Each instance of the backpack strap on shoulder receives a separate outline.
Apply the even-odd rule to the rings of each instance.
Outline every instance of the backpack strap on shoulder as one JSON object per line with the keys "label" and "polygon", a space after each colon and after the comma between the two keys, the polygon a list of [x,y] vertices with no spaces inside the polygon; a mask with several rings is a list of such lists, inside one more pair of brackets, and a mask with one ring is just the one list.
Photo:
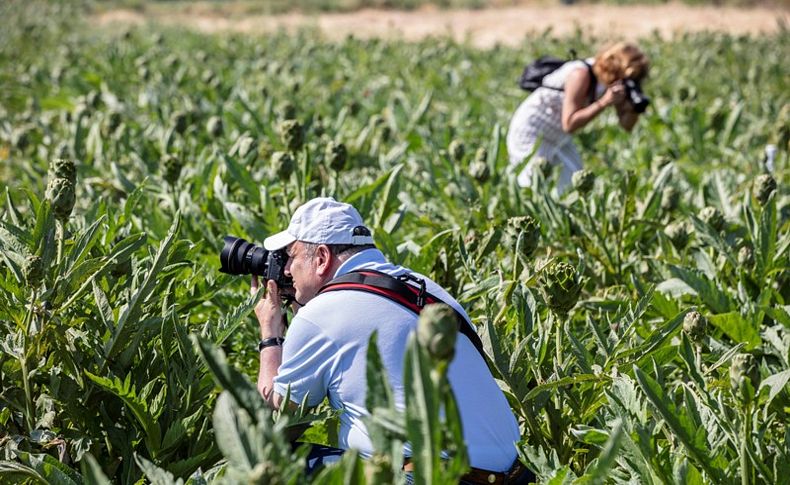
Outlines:
{"label": "backpack strap on shoulder", "polygon": [[592,65],[585,60],[582,60],[587,68],[590,76],[590,85],[588,93],[588,97],[589,103],[595,102],[595,98],[597,83],[597,79],[594,73]]}
{"label": "backpack strap on shoulder", "polygon": [[[385,273],[374,270],[365,269],[352,271],[330,281],[319,290],[318,294],[334,291],[345,290],[361,291],[378,295],[398,303],[418,315],[426,305],[436,303],[444,303],[442,300],[427,292],[425,280],[408,273],[396,277]],[[460,312],[448,304],[452,308],[457,319],[459,332],[468,337],[485,361],[485,355],[482,342],[471,323]],[[415,284],[407,283],[409,281]]]}

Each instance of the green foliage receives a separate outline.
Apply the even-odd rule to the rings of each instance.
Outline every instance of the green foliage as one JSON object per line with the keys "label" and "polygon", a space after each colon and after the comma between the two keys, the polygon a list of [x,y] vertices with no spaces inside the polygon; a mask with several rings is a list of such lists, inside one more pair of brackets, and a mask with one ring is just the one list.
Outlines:
{"label": "green foliage", "polygon": [[[312,196],[331,195],[356,205],[373,230],[376,242],[391,260],[426,274],[458,296],[482,334],[489,362],[524,432],[517,453],[545,482],[729,483],[734,480],[775,483],[790,472],[787,450],[790,360],[790,201],[788,194],[787,32],[758,38],[705,34],[642,41],[655,66],[645,88],[655,102],[628,138],[604,117],[578,137],[589,175],[577,177],[577,191],[554,197],[551,172],[533,188],[518,189],[504,149],[504,125],[523,96],[513,82],[524,59],[586,46],[594,39],[534,37],[519,50],[499,47],[484,52],[440,38],[413,43],[348,38],[332,45],[308,33],[262,37],[213,37],[178,31],[78,32],[27,15],[0,45],[0,324],[0,482],[197,483],[229,481],[348,483],[402,481],[402,443],[412,442],[417,477],[425,483],[452,483],[468,466],[457,409],[441,370],[414,338],[406,362],[407,408],[397,409],[373,341],[368,354],[368,424],[377,452],[369,460],[349,452],[340,463],[307,479],[302,464],[306,448],[292,450],[288,438],[309,422],[319,423],[310,433],[330,441],[333,412],[276,414],[265,408],[250,378],[257,372],[256,334],[247,280],[218,273],[217,252],[226,233],[259,241],[285,226],[294,208]],[[762,177],[761,152],[767,142],[780,146],[773,178]]]}

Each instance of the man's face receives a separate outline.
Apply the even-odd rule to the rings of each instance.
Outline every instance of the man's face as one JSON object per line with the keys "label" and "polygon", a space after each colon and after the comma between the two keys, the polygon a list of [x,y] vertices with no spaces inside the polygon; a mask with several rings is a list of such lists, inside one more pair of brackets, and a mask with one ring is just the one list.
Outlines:
{"label": "man's face", "polygon": [[319,264],[314,254],[310,254],[309,247],[300,241],[296,241],[286,248],[288,259],[284,270],[286,275],[292,277],[296,301],[301,304],[305,304],[314,297],[325,282],[323,277],[319,274]]}

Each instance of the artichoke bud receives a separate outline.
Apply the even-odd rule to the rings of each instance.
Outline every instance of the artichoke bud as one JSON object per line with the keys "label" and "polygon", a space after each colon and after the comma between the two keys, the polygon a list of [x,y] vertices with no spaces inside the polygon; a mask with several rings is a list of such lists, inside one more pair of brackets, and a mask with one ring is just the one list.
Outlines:
{"label": "artichoke bud", "polygon": [[76,166],[72,159],[58,158],[53,160],[50,166],[50,178],[61,178],[67,180],[73,184],[76,183]]}
{"label": "artichoke bud", "polygon": [[730,368],[730,382],[733,393],[736,398],[745,402],[750,402],[754,396],[759,387],[760,381],[760,374],[759,367],[756,360],[752,354],[737,354],[732,360]]}
{"label": "artichoke bud", "polygon": [[288,180],[295,169],[295,161],[291,154],[287,152],[282,152],[278,151],[273,153],[271,160],[271,167],[281,180]]}
{"label": "artichoke bud", "polygon": [[674,247],[679,250],[683,248],[688,244],[689,238],[689,232],[685,223],[681,222],[674,222],[667,225],[664,231],[665,235],[669,238]]}
{"label": "artichoke bud", "polygon": [[35,255],[28,255],[24,264],[24,277],[29,287],[36,288],[39,286],[44,277],[44,271],[42,257]]}
{"label": "artichoke bud", "polygon": [[175,185],[179,178],[183,167],[183,161],[179,156],[172,154],[166,154],[163,158],[163,177],[166,182],[171,185]]}
{"label": "artichoke bud", "polygon": [[724,217],[718,209],[714,207],[709,206],[702,209],[699,213],[699,219],[700,219],[716,231],[720,231],[724,227],[725,221]]}
{"label": "artichoke bud", "polygon": [[663,211],[669,212],[673,211],[677,206],[680,198],[680,194],[676,188],[672,186],[668,186],[663,189],[661,197],[661,207]]}
{"label": "artichoke bud", "polygon": [[287,120],[290,119],[294,119],[296,115],[296,109],[294,105],[289,102],[285,102],[279,106],[278,111],[281,119]]}
{"label": "artichoke bud", "polygon": [[175,132],[182,134],[186,131],[188,124],[188,117],[186,112],[182,111],[177,111],[172,114],[170,122]]}
{"label": "artichoke bud", "polygon": [[755,182],[755,196],[761,206],[764,206],[768,201],[771,195],[776,191],[777,185],[776,180],[769,174],[763,174],[758,176]]}
{"label": "artichoke bud", "polygon": [[298,120],[293,119],[289,119],[280,123],[279,127],[279,131],[282,143],[292,152],[297,151],[303,146],[303,136],[302,127]]}
{"label": "artichoke bud", "polygon": [[224,130],[222,121],[220,117],[216,116],[209,117],[206,127],[207,127],[208,134],[214,138],[221,136]]}
{"label": "artichoke bud", "polygon": [[331,141],[327,146],[325,156],[327,162],[331,169],[337,171],[341,170],[345,167],[347,159],[347,151],[346,147],[343,143]]}
{"label": "artichoke bud", "polygon": [[490,175],[490,170],[485,160],[475,160],[470,164],[469,169],[470,175],[476,180],[480,182],[485,182],[489,179]]}
{"label": "artichoke bud", "polygon": [[448,153],[451,159],[455,162],[460,162],[463,160],[465,153],[465,146],[463,140],[455,139],[451,141],[448,147]]}
{"label": "artichoke bud", "polygon": [[572,178],[572,183],[573,187],[579,194],[584,195],[589,193],[594,188],[595,176],[590,170],[583,169],[573,173]]}
{"label": "artichoke bud", "polygon": [[707,327],[708,323],[706,318],[697,311],[691,311],[685,315],[683,323],[683,330],[693,342],[701,342],[707,334]]}
{"label": "artichoke bud", "polygon": [[540,289],[548,307],[555,313],[559,315],[566,315],[575,305],[579,298],[582,286],[579,276],[573,266],[567,263],[554,261],[542,271],[539,277]]}
{"label": "artichoke bud", "polygon": [[243,134],[237,141],[237,153],[239,157],[244,158],[250,153],[253,152],[257,153],[258,147],[257,141],[249,135]]}
{"label": "artichoke bud", "polygon": [[419,343],[434,361],[449,361],[453,358],[458,330],[458,322],[454,310],[447,305],[441,304],[431,304],[424,307],[420,315],[417,328],[417,338]]}
{"label": "artichoke bud", "polygon": [[451,198],[457,198],[462,195],[460,187],[454,182],[449,182],[444,188],[443,193]]}
{"label": "artichoke bud", "polygon": [[518,248],[522,256],[529,258],[537,248],[541,237],[541,230],[540,222],[529,215],[524,216],[513,217],[508,220],[508,228],[513,238],[514,244],[518,244]]}
{"label": "artichoke bud", "polygon": [[65,178],[56,178],[51,179],[48,184],[46,191],[46,198],[51,201],[53,211],[56,217],[61,220],[68,219],[72,211],[76,200],[75,187],[73,182]]}
{"label": "artichoke bud", "polygon": [[742,246],[739,251],[737,258],[739,266],[746,269],[750,269],[754,263],[754,257],[752,248],[748,246]]}

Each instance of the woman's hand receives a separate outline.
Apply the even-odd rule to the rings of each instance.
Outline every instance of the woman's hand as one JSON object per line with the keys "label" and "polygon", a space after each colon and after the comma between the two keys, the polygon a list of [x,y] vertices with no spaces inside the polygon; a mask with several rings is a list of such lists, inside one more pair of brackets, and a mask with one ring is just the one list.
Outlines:
{"label": "woman's hand", "polygon": [[626,101],[626,89],[622,81],[617,81],[609,86],[602,96],[597,102],[602,105],[603,108],[611,105],[620,106]]}

